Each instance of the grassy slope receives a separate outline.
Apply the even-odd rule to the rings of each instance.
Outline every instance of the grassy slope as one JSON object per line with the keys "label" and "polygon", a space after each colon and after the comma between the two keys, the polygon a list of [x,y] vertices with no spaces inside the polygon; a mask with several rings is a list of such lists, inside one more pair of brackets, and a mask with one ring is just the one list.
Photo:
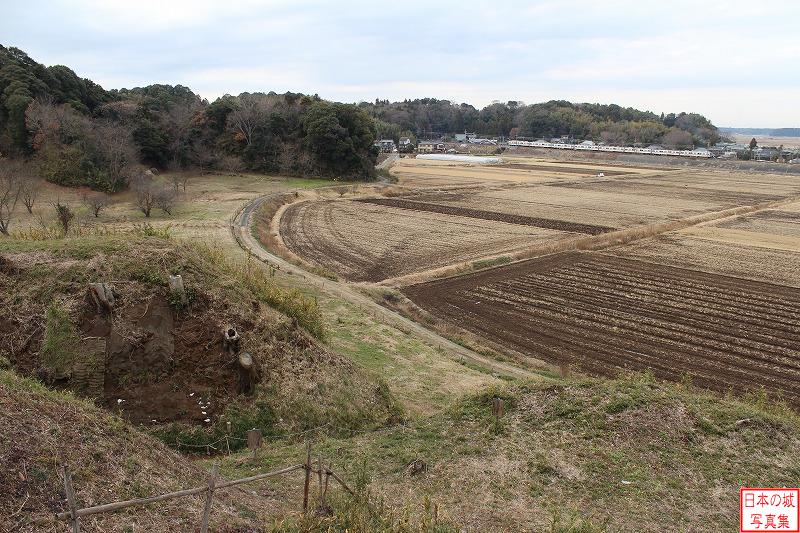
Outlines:
{"label": "grassy slope", "polygon": [[[555,384],[513,384],[463,399],[444,412],[402,427],[348,438],[318,440],[314,451],[331,458],[336,468],[357,479],[366,469],[373,481],[370,487],[392,505],[421,515],[427,497],[439,506],[440,513],[472,531],[504,530],[609,531],[729,531],[738,527],[738,486],[798,486],[800,478],[800,416],[760,397],[745,401],[724,398],[680,385],[659,383],[646,375],[634,375],[616,380],[572,380]],[[290,447],[265,456],[266,463],[280,463],[301,458],[302,449]],[[499,424],[490,415],[490,401],[494,393],[504,398],[507,410]],[[429,471],[411,477],[405,470],[408,464],[417,458],[426,461]],[[237,469],[233,462],[227,463],[228,471]]]}
{"label": "grassy slope", "polygon": [[[308,284],[294,276],[288,276],[278,271],[274,280],[280,287],[300,290],[310,298],[316,298],[322,313],[328,343],[336,352],[349,358],[365,370],[376,373],[390,384],[395,395],[403,401],[409,414],[427,413],[444,408],[452,398],[498,381],[489,374],[469,368],[441,354],[436,348],[421,343],[412,335],[392,326],[387,326],[367,313]],[[130,231],[146,222],[158,229],[168,228],[175,239],[208,244],[225,255],[228,260],[242,264],[248,257],[235,243],[229,231],[229,219],[246,202],[261,195],[299,189],[310,189],[333,185],[330,180],[305,179],[250,175],[191,175],[182,202],[171,217],[155,209],[151,218],[147,219],[133,207],[131,191],[115,195],[112,206],[97,219],[86,214],[80,204],[80,191],[47,184],[34,208],[34,215],[28,215],[21,206],[20,218],[12,224],[12,231],[35,231],[40,225],[37,217],[43,217],[46,222],[53,223],[50,202],[60,199],[68,202],[81,212],[81,223],[90,229],[101,227],[110,231]],[[339,193],[334,190],[327,194],[338,197]],[[342,189],[347,191],[355,185],[351,184]],[[162,176],[167,183],[170,176]]]}
{"label": "grassy slope", "polygon": [[[153,375],[132,375],[122,393],[129,411],[148,402],[148,388],[165,382],[164,401],[182,401],[192,389],[213,400],[212,427],[203,430],[156,426],[156,431],[171,443],[176,439],[198,445],[220,439],[226,421],[232,421],[237,437],[255,424],[270,433],[285,433],[307,429],[330,421],[345,428],[379,425],[398,416],[399,408],[386,388],[373,373],[367,373],[298,329],[288,318],[268,307],[280,308],[308,329],[324,336],[322,320],[314,301],[275,286],[258,265],[232,265],[218,252],[157,237],[146,237],[132,233],[38,241],[0,240],[0,252],[6,259],[0,271],[0,303],[10,311],[11,320],[0,317],[0,328],[9,334],[0,344],[0,354],[33,375],[43,364],[41,353],[48,339],[45,315],[55,301],[75,327],[86,313],[94,314],[94,306],[86,300],[87,282],[104,281],[115,284],[121,297],[115,310],[114,331],[131,330],[134,337],[140,329],[135,319],[150,307],[168,299],[167,274],[180,271],[187,287],[195,293],[195,300],[187,309],[174,313],[175,325],[170,333],[183,344],[190,342],[188,350],[176,351],[169,370]],[[253,397],[236,397],[235,378],[220,372],[230,365],[219,347],[219,334],[227,324],[236,324],[243,336],[242,349],[253,354],[260,365],[262,378]],[[156,417],[133,416],[137,421]],[[46,332],[30,338],[32,331]],[[195,363],[194,352],[202,352]]]}
{"label": "grassy slope", "polygon": [[[151,495],[204,485],[207,474],[202,466],[188,460],[120,419],[72,395],[49,390],[34,381],[22,378],[11,372],[0,369],[0,482],[3,488],[0,500],[0,531],[65,531],[66,523],[55,521],[53,514],[66,509],[59,466],[64,462],[70,466],[79,505],[86,506]],[[82,519],[82,531],[154,531],[185,530],[189,524],[199,524],[204,500],[198,496]],[[230,489],[220,493],[214,505],[211,522],[221,531],[256,525],[279,506],[279,502],[263,497],[255,497],[246,491]]]}

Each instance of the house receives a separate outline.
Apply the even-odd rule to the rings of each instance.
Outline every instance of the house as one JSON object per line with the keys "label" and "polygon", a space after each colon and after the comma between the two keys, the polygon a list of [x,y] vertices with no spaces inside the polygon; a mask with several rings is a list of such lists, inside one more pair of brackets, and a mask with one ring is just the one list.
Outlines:
{"label": "house", "polygon": [[413,151],[413,145],[410,138],[406,137],[402,137],[399,139],[398,150],[400,152],[409,152]]}
{"label": "house", "polygon": [[777,158],[778,152],[777,148],[765,147],[760,147],[753,151],[753,159],[761,161],[769,161]]}
{"label": "house", "polygon": [[465,130],[463,134],[457,133],[459,134],[455,134],[455,140],[456,142],[465,143],[469,141],[474,138],[475,138],[475,133],[469,133]]}
{"label": "house", "polygon": [[395,142],[391,139],[383,139],[375,141],[374,146],[379,147],[380,151],[386,153],[390,153],[395,151]]}
{"label": "house", "polygon": [[417,147],[418,153],[424,153],[443,152],[445,151],[445,147],[444,143],[437,141],[419,141]]}

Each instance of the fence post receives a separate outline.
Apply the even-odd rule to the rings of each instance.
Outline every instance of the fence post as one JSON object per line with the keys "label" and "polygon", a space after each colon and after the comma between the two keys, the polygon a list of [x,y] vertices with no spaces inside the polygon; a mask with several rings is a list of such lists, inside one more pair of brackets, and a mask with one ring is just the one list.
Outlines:
{"label": "fence post", "polygon": [[258,449],[262,444],[263,437],[260,429],[253,428],[255,429],[248,430],[247,434],[248,446],[253,452],[253,456],[254,462],[257,458],[257,453]]}
{"label": "fence post", "polygon": [[70,511],[70,520],[73,533],[80,533],[80,528],[77,513],[77,507],[75,495],[72,483],[71,473],[66,465],[64,465],[63,470],[65,490],[67,501]]}
{"label": "fence post", "polygon": [[503,414],[503,400],[497,396],[492,399],[492,415],[499,419]]}
{"label": "fence post", "polygon": [[323,493],[323,482],[322,475],[323,477],[322,466],[322,460],[321,455],[318,455],[318,475],[319,493],[319,497],[318,508],[321,508],[323,505],[322,501],[324,496]]}
{"label": "fence post", "polygon": [[305,478],[304,487],[303,508],[303,512],[307,511],[310,481],[311,469],[311,444],[310,440],[307,444],[307,453],[305,465]]}
{"label": "fence post", "polygon": [[214,463],[211,473],[208,479],[208,484],[207,495],[205,503],[201,526],[201,533],[208,533],[208,526],[214,491],[219,468],[219,463]]}

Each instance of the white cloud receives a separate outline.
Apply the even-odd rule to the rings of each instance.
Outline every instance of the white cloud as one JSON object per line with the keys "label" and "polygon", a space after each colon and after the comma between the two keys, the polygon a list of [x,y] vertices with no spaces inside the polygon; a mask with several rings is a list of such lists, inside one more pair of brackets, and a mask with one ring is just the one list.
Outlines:
{"label": "white cloud", "polygon": [[479,107],[495,100],[539,101],[553,99],[614,103],[657,111],[698,111],[720,124],[743,126],[800,126],[800,108],[793,106],[800,84],[800,74],[795,67],[800,57],[796,21],[800,13],[800,2],[768,0],[756,6],[747,0],[676,1],[659,4],[637,0],[575,1],[570,2],[509,0],[499,3],[468,0],[434,3],[413,0],[380,4],[363,1],[153,0],[90,0],[30,1],[9,3],[0,22],[4,45],[18,46],[46,64],[62,63],[109,88],[161,83],[184,84],[208,98],[245,91],[300,91],[342,101],[435,97],[468,102]]}

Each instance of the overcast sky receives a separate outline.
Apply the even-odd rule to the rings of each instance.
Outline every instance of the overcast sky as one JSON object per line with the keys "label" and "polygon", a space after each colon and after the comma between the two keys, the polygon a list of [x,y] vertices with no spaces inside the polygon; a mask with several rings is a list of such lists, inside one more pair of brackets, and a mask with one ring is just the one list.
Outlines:
{"label": "overcast sky", "polygon": [[340,101],[434,97],[483,106],[494,101],[520,100],[529,103],[555,99],[618,104],[659,112],[699,111],[720,126],[800,127],[800,2],[794,1],[578,1],[432,1],[391,0],[360,2],[209,0],[127,0],[20,1],[0,0],[0,44],[19,47],[45,65],[64,64],[108,89],[162,83],[186,85],[210,100],[226,93],[262,91],[318,93],[323,98]]}

